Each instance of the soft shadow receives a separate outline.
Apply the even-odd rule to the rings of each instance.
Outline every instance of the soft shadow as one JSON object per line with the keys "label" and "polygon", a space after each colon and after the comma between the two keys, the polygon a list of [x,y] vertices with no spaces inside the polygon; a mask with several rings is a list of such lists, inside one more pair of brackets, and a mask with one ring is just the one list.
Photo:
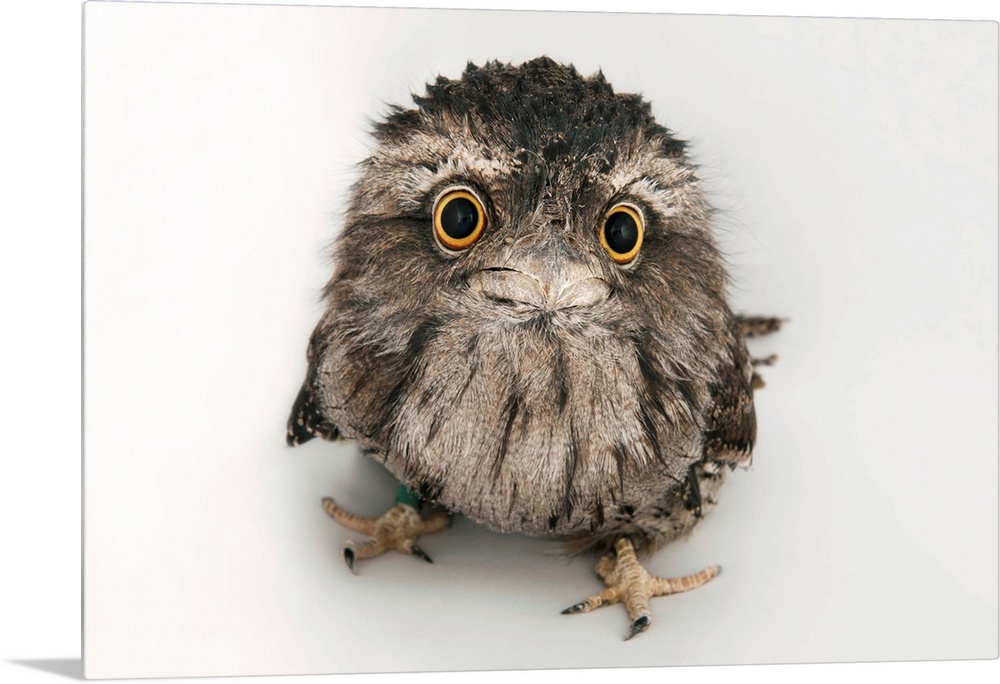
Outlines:
{"label": "soft shadow", "polygon": [[84,680],[82,659],[45,659],[41,660],[16,660],[8,661],[16,664],[25,666],[63,676],[69,678],[80,680]]}

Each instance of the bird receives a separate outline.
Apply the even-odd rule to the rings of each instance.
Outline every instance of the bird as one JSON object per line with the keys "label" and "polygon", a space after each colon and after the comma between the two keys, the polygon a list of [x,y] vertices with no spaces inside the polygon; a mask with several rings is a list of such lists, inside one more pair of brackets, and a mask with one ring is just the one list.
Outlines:
{"label": "bird", "polygon": [[553,539],[572,554],[593,553],[606,589],[562,611],[571,615],[622,602],[629,617],[626,640],[650,627],[652,598],[702,586],[719,574],[717,565],[677,579],[651,576],[641,564],[668,543],[691,532],[714,505],[727,472],[750,465],[756,432],[753,390],[762,385],[744,338],[778,330],[783,319],[734,314],[727,301],[728,274],[713,231],[714,213],[685,141],[657,122],[643,95],[616,92],[601,71],[585,77],[575,67],[544,56],[517,64],[494,61],[468,65],[457,79],[439,76],[408,106],[393,105],[373,126],[373,152],[361,163],[334,249],[334,271],[322,294],[324,311],[306,346],[307,373],[287,421],[287,443],[294,446],[313,439],[352,440],[400,481],[396,504],[378,519],[355,515],[327,497],[322,506],[338,523],[369,538],[343,544],[343,559],[355,574],[359,564],[391,549],[431,561],[417,539],[448,528],[452,515],[463,516],[492,530]]}

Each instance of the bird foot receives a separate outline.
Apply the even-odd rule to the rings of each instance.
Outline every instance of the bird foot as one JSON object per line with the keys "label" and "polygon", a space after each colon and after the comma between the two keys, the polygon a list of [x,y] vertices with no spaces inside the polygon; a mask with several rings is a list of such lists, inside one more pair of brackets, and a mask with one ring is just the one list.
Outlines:
{"label": "bird foot", "polygon": [[603,557],[598,561],[596,569],[598,575],[608,587],[605,591],[563,610],[563,614],[582,613],[619,602],[623,603],[632,622],[624,637],[625,641],[649,628],[651,617],[649,602],[651,598],[690,590],[701,586],[717,576],[720,570],[719,566],[710,566],[694,574],[678,578],[663,578],[650,575],[638,561],[631,543],[626,537],[616,542],[616,557]]}
{"label": "bird foot", "polygon": [[418,537],[446,529],[450,524],[450,517],[443,511],[436,511],[426,518],[422,517],[416,508],[406,503],[398,503],[378,518],[369,518],[353,514],[337,506],[333,499],[324,498],[322,503],[325,511],[341,525],[353,531],[367,535],[371,538],[360,543],[350,539],[343,545],[343,558],[350,570],[357,575],[356,562],[380,555],[391,549],[420,558],[428,562],[434,562],[416,543]]}

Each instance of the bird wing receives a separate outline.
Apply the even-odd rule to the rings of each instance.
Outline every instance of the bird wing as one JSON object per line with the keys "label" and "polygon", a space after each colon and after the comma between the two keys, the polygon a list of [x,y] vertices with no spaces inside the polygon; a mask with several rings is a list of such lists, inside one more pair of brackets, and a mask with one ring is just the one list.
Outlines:
{"label": "bird wing", "polygon": [[289,447],[305,443],[316,437],[332,441],[342,438],[339,429],[326,418],[320,411],[317,399],[316,382],[318,375],[319,356],[318,341],[320,337],[316,331],[312,335],[307,353],[308,369],[306,378],[293,405],[287,425],[286,441]]}
{"label": "bird wing", "polygon": [[737,466],[749,467],[756,435],[756,422],[752,386],[753,370],[738,320],[734,319],[730,332],[728,362],[719,370],[717,382],[711,387],[712,404],[704,433],[703,452],[705,461],[719,463],[733,468]]}
{"label": "bird wing", "polygon": [[756,421],[752,390],[753,369],[745,344],[740,322],[734,318],[731,326],[726,361],[718,371],[718,380],[710,386],[711,406],[703,435],[702,459],[690,467],[681,489],[685,508],[700,518],[702,514],[702,501],[699,480],[705,474],[717,473],[721,466],[727,465],[732,469],[738,466],[745,468],[750,467],[756,434]]}

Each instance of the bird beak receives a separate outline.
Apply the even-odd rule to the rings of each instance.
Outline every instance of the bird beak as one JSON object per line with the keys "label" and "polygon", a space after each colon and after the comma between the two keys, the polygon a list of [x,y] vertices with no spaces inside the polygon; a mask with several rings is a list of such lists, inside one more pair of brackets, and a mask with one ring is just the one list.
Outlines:
{"label": "bird beak", "polygon": [[524,250],[520,256],[506,259],[499,265],[486,267],[470,277],[470,289],[494,300],[519,303],[547,311],[593,306],[608,299],[611,289],[610,284],[584,263],[575,258],[560,237],[553,237],[532,248]]}

